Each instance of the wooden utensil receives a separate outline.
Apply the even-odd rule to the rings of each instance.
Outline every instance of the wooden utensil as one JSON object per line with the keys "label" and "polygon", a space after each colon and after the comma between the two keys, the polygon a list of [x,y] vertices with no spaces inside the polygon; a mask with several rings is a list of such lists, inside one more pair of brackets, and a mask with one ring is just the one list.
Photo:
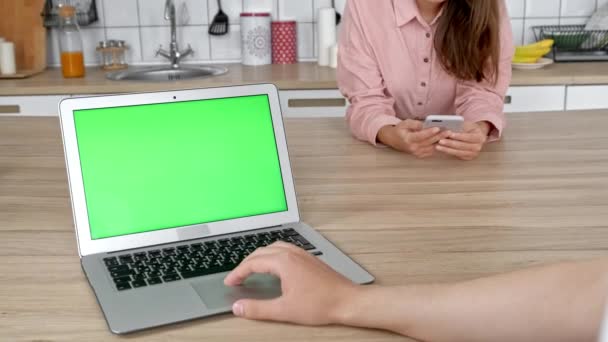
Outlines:
{"label": "wooden utensil", "polygon": [[212,23],[209,28],[209,34],[212,35],[219,36],[227,34],[229,30],[229,17],[223,12],[221,4],[221,0],[217,0],[218,6],[219,11],[214,18]]}

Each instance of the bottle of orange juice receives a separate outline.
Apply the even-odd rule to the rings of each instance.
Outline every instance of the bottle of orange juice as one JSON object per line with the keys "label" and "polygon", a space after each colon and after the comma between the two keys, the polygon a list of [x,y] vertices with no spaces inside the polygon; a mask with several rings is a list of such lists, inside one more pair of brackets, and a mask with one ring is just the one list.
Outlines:
{"label": "bottle of orange juice", "polygon": [[61,63],[62,73],[65,78],[71,78],[84,77],[85,73],[83,47],[82,36],[77,22],[75,6],[64,5],[59,8],[60,25],[58,33],[61,57]]}

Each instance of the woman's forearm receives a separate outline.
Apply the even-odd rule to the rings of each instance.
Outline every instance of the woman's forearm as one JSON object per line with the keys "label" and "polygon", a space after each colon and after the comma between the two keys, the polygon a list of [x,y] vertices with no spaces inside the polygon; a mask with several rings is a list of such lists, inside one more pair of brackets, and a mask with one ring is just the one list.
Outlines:
{"label": "woman's forearm", "polygon": [[598,261],[564,264],[527,270],[454,284],[420,285],[386,288],[375,286],[360,288],[359,293],[336,312],[336,323],[389,330],[425,341],[596,341],[608,291],[608,259]]}

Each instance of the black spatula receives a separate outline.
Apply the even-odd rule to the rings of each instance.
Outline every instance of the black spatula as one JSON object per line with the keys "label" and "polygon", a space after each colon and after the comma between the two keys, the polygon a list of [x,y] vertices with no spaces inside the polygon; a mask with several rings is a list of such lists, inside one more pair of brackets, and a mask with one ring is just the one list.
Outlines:
{"label": "black spatula", "polygon": [[221,0],[217,0],[218,4],[219,11],[214,18],[209,28],[208,34],[216,36],[226,35],[229,31],[229,19],[227,15],[223,12],[221,4]]}
{"label": "black spatula", "polygon": [[341,15],[337,10],[337,8],[335,4],[335,0],[332,0],[332,6],[336,12],[336,25],[339,25],[341,21],[342,16]]}

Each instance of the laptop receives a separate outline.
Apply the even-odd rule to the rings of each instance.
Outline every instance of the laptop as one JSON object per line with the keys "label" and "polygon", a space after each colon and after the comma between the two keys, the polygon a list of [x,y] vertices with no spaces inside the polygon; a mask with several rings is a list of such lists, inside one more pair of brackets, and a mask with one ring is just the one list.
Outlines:
{"label": "laptop", "polygon": [[289,242],[307,251],[357,284],[373,283],[374,277],[342,252],[318,232],[300,220],[277,89],[273,84],[65,99],[60,104],[60,117],[78,248],[82,268],[93,290],[111,331],[120,334],[230,312],[233,302],[241,298],[271,299],[281,295],[280,281],[271,275],[252,275],[242,286],[231,288],[222,284],[226,274],[257,248],[279,241]]}

